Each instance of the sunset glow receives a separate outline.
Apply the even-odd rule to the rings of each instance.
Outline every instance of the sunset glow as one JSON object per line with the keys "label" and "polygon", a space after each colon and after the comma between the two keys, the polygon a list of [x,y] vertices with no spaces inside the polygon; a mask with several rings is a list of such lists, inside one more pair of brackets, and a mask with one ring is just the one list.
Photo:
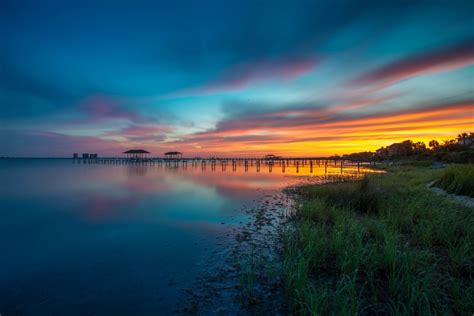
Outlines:
{"label": "sunset glow", "polygon": [[444,2],[388,3],[367,1],[333,3],[329,1],[273,2],[214,2],[206,6],[196,2],[151,2],[141,6],[105,2],[98,6],[89,1],[83,4],[49,1],[39,3],[34,1],[8,2],[1,4],[0,18],[2,29],[0,85],[1,145],[0,156],[69,157],[75,152],[96,152],[103,156],[116,156],[131,148],[145,148],[157,157],[170,150],[179,150],[187,156],[258,156],[270,153],[287,156],[324,156],[370,150],[408,139],[416,141],[444,140],[474,129],[474,25],[472,21],[473,3],[468,1]]}

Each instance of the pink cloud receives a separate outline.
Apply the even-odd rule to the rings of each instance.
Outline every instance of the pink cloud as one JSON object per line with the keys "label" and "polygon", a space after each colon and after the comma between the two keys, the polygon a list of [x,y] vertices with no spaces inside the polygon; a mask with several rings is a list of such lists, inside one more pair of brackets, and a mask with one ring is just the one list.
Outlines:
{"label": "pink cloud", "polygon": [[244,64],[233,67],[225,71],[217,78],[208,84],[204,89],[208,91],[232,90],[236,90],[244,88],[249,84],[259,83],[265,81],[278,80],[282,81],[293,80],[309,72],[316,66],[317,62],[315,59],[287,59],[289,60],[267,61],[258,61]]}
{"label": "pink cloud", "polygon": [[375,84],[379,84],[383,85],[390,84],[416,76],[429,74],[452,70],[474,64],[474,41],[469,41],[456,46],[421,54],[411,56],[389,64],[365,74],[358,78],[353,82],[357,85]]}
{"label": "pink cloud", "polygon": [[396,94],[387,94],[387,95],[370,98],[366,98],[356,99],[331,105],[318,107],[309,107],[289,108],[257,114],[253,113],[249,113],[235,119],[229,119],[218,123],[215,131],[204,132],[207,135],[214,132],[224,133],[232,131],[236,129],[244,131],[264,129],[276,127],[288,127],[306,125],[320,124],[336,120],[338,120],[349,111],[359,110],[376,106],[385,102],[391,100],[397,96]]}
{"label": "pink cloud", "polygon": [[163,134],[171,131],[173,129],[172,128],[168,126],[158,125],[133,125],[129,127],[121,130],[106,133],[106,135],[111,136],[141,136],[150,135]]}
{"label": "pink cloud", "polygon": [[135,112],[125,109],[119,105],[117,101],[111,98],[101,95],[94,95],[85,99],[79,106],[86,116],[86,120],[94,122],[103,120],[108,119],[124,119],[133,122],[139,122],[143,121],[143,118]]}
{"label": "pink cloud", "polygon": [[117,154],[123,152],[127,145],[113,140],[105,140],[98,137],[65,135],[60,133],[33,131],[11,131],[4,133],[9,136],[5,140],[4,145],[0,154],[7,155],[10,153],[15,153],[19,156],[29,157],[48,157],[55,156],[72,157],[73,152],[80,153],[89,153],[108,154],[113,153]]}
{"label": "pink cloud", "polygon": [[133,125],[124,129],[113,131],[107,132],[102,136],[123,137],[131,141],[141,141],[143,142],[148,141],[163,142],[166,138],[166,134],[173,130],[170,126],[158,125]]}

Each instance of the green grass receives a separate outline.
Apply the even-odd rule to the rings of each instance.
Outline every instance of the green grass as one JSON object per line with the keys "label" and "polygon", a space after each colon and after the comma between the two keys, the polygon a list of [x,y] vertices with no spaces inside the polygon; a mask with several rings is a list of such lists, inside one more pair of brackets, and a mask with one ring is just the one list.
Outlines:
{"label": "green grass", "polygon": [[447,168],[442,176],[434,185],[446,190],[447,192],[462,195],[466,195],[474,198],[474,164],[469,164],[467,165],[451,165]]}
{"label": "green grass", "polygon": [[254,248],[252,248],[250,253],[243,255],[240,259],[240,298],[241,302],[245,305],[253,305],[256,298],[255,293],[255,287],[257,275],[257,271],[260,266],[257,261],[259,259],[254,252]]}
{"label": "green grass", "polygon": [[299,189],[300,206],[297,210],[296,219],[283,235],[284,279],[293,314],[333,315],[378,314],[462,314],[471,315],[474,311],[474,211],[441,196],[435,195],[426,188],[427,183],[440,177],[444,171],[409,167],[392,167],[387,174],[371,174],[362,181],[306,186]]}

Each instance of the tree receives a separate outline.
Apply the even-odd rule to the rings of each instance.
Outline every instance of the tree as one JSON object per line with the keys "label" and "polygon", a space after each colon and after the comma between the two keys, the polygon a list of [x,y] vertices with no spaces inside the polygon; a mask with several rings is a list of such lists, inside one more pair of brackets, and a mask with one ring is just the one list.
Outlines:
{"label": "tree", "polygon": [[436,140],[431,140],[429,143],[429,145],[432,149],[433,151],[437,151],[439,149],[440,145],[438,141]]}
{"label": "tree", "polygon": [[405,140],[407,141],[402,141],[404,142],[393,144],[398,146],[396,146],[396,151],[399,156],[407,157],[408,156],[412,155],[414,146],[413,147],[413,142],[410,140]]}
{"label": "tree", "polygon": [[457,137],[458,143],[464,145],[466,144],[466,139],[469,138],[470,135],[466,134],[468,133],[460,133],[462,134],[458,134]]}
{"label": "tree", "polygon": [[427,150],[426,146],[423,142],[419,141],[420,142],[413,143],[413,151],[417,154],[422,154],[427,152]]}
{"label": "tree", "polygon": [[465,133],[461,133],[457,135],[457,140],[459,141],[463,140],[468,137],[468,134],[464,132]]}
{"label": "tree", "polygon": [[[447,154],[453,155],[459,153],[464,153],[464,155],[472,155],[474,147],[474,132],[468,133],[461,133],[454,139],[446,139],[441,144],[436,140],[431,140],[428,144],[431,149],[431,152],[423,142],[413,142],[412,140],[408,140],[398,143],[394,143],[388,146],[377,149],[372,158],[381,159],[396,159],[409,158],[424,159],[428,157],[430,152],[434,155],[431,156],[436,159],[440,159]],[[472,161],[472,159],[462,159],[462,161]]]}

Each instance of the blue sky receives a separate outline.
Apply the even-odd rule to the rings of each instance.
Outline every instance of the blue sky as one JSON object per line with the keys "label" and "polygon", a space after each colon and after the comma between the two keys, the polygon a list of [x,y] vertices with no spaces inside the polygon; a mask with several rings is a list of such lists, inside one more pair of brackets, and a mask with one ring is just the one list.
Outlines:
{"label": "blue sky", "polygon": [[[474,72],[474,3],[469,1],[228,1],[1,1],[0,6],[0,118],[1,156],[69,156],[74,152],[97,152],[103,155],[118,155],[124,149],[145,147],[157,155],[171,149],[178,149],[190,155],[244,155],[276,152],[291,155],[324,155],[376,148],[401,139],[443,139],[473,128]],[[373,121],[373,128],[363,129],[354,127]]]}

